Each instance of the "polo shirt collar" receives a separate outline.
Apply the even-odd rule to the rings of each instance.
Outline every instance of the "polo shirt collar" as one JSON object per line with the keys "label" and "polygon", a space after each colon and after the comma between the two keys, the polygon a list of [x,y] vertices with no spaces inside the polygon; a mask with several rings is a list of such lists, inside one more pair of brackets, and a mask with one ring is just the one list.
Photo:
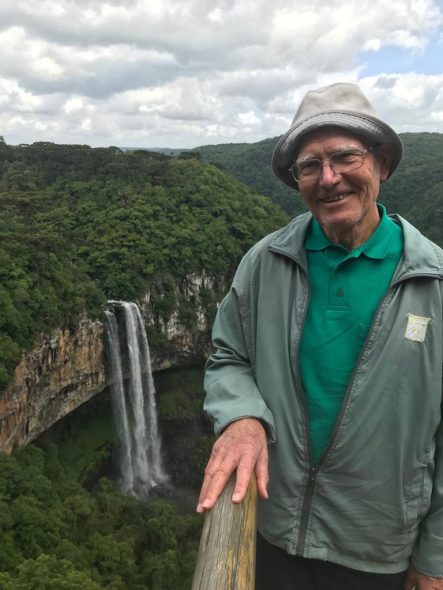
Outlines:
{"label": "polo shirt collar", "polygon": [[[384,259],[388,253],[391,242],[395,234],[394,222],[389,218],[383,205],[377,204],[380,217],[380,222],[374,232],[366,242],[348,254],[357,257],[362,254],[369,258],[376,259]],[[318,251],[331,247],[336,247],[337,245],[330,241],[323,231],[321,225],[314,219],[313,219],[305,241],[305,250]]]}

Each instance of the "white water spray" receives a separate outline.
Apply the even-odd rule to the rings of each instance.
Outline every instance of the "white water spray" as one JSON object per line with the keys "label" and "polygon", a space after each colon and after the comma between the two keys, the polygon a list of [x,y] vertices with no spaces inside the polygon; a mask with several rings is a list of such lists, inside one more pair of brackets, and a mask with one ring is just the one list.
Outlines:
{"label": "white water spray", "polygon": [[110,301],[106,310],[108,355],[111,372],[111,389],[115,419],[120,446],[120,466],[122,492],[140,497],[146,497],[150,489],[165,482],[167,478],[163,470],[161,459],[161,443],[158,431],[154,384],[152,374],[149,346],[143,321],[139,309],[135,303],[118,301]]}

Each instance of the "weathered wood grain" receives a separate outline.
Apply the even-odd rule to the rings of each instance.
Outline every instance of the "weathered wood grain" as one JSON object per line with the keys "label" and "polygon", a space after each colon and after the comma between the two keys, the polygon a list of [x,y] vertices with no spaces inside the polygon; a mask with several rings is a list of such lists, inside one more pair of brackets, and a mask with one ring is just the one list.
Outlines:
{"label": "weathered wood grain", "polygon": [[206,514],[204,525],[200,541],[199,551],[193,581],[192,590],[254,590],[255,582],[256,507],[257,501],[256,482],[253,476],[245,500],[240,504],[233,504],[231,500],[235,478],[233,475],[213,509]]}

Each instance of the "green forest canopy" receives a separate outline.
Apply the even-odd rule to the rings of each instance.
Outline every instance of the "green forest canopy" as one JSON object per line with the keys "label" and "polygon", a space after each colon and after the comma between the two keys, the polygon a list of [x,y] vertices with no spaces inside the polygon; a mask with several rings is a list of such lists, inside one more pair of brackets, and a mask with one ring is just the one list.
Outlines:
{"label": "green forest canopy", "polygon": [[163,440],[162,446],[164,465],[169,477],[167,484],[153,490],[149,498],[142,501],[132,496],[125,497],[111,479],[117,479],[119,470],[114,466],[117,455],[118,435],[113,425],[111,401],[107,395],[98,396],[60,421],[33,444],[21,447],[10,455],[0,454],[0,590],[188,590],[191,586],[203,518],[194,511],[206,461],[213,443],[208,424],[202,418],[203,394],[200,369],[166,372],[156,375],[158,417]]}
{"label": "green forest canopy", "polygon": [[[404,156],[394,176],[381,187],[380,201],[385,205],[390,213],[398,213],[405,217],[431,239],[443,246],[443,164],[443,134],[435,133],[406,133],[400,135],[404,148]],[[297,194],[274,176],[271,169],[271,157],[278,138],[271,138],[252,144],[226,144],[203,146],[196,149],[204,161],[211,162],[230,173],[255,190],[270,197],[292,216],[304,211],[304,206]]]}
{"label": "green forest canopy", "polygon": [[202,519],[195,515],[179,515],[170,501],[143,503],[132,497],[124,497],[110,480],[102,478],[89,492],[59,460],[57,446],[51,445],[45,452],[31,444],[18,450],[11,457],[0,453],[0,589],[6,590],[187,590],[190,586],[197,551]]}
{"label": "green forest canopy", "polygon": [[[107,298],[134,300],[150,290],[155,313],[166,320],[177,306],[175,287],[191,273],[203,273],[215,277],[230,277],[243,254],[257,239],[287,222],[288,217],[278,204],[291,216],[305,210],[300,197],[271,175],[270,158],[277,139],[268,139],[254,144],[231,144],[202,147],[175,157],[142,150],[124,152],[116,147],[94,148],[84,145],[60,145],[44,142],[10,147],[0,140],[0,381],[0,389],[7,383],[23,349],[31,347],[40,331],[76,322],[81,311],[99,315]],[[405,151],[404,158],[393,178],[382,186],[380,199],[391,212],[399,212],[435,241],[442,244],[443,200],[443,135],[435,133],[402,134]],[[182,303],[181,318],[192,326],[194,312]],[[221,293],[208,293],[208,308],[213,308]],[[160,333],[153,333],[153,343],[159,345],[163,342]]]}
{"label": "green forest canopy", "polygon": [[[197,156],[170,157],[145,151],[123,152],[116,147],[94,149],[83,145],[68,146],[42,142],[15,147],[0,142],[0,344],[0,387],[7,383],[23,349],[31,347],[38,332],[75,322],[82,310],[99,316],[107,298],[133,300],[150,290],[155,313],[165,319],[177,308],[176,285],[192,272],[215,277],[231,275],[243,253],[259,238],[287,222],[287,215],[267,198],[259,195],[214,165],[201,163]],[[191,324],[193,319],[189,309],[183,309],[183,318]],[[208,293],[208,299],[214,307],[219,293]]]}

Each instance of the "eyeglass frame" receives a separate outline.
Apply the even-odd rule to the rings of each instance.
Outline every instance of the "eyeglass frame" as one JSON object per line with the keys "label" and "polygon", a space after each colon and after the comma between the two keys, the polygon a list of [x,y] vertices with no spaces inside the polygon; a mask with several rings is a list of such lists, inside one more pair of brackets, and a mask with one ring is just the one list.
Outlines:
{"label": "eyeglass frame", "polygon": [[[360,148],[358,147],[339,150],[333,154],[328,158],[321,159],[319,158],[307,158],[307,159],[294,162],[288,169],[294,179],[297,183],[316,180],[320,177],[323,170],[324,163],[328,162],[330,167],[336,173],[341,174],[354,171],[363,166],[364,162],[364,156],[375,151],[378,146],[370,146],[367,148]],[[351,153],[357,151],[359,156],[363,156],[361,163],[357,166],[346,170],[340,171],[336,169],[333,160],[334,157],[341,154]],[[298,179],[294,172],[294,167],[305,162],[320,162],[318,173],[304,179]]]}

